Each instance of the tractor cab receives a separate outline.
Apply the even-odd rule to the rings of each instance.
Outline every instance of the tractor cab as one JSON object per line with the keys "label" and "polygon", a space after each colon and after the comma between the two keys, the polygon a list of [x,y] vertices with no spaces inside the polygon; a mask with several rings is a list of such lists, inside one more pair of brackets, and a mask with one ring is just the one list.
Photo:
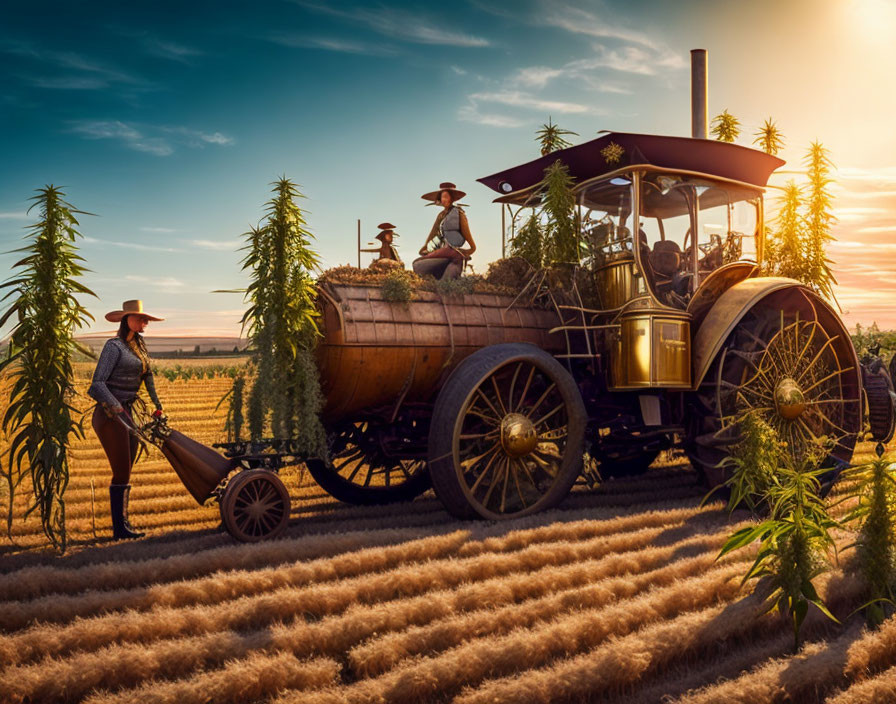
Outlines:
{"label": "tractor cab", "polygon": [[600,311],[611,313],[634,307],[660,310],[701,312],[706,303],[716,298],[724,288],[755,273],[763,253],[763,193],[769,174],[785,162],[757,150],[708,140],[623,133],[610,133],[589,142],[554,152],[541,158],[478,180],[502,194],[494,200],[505,207],[505,237],[514,238],[522,210],[540,206],[539,184],[547,167],[560,158],[575,180],[576,209],[575,218],[580,260],[576,263],[594,274]]}

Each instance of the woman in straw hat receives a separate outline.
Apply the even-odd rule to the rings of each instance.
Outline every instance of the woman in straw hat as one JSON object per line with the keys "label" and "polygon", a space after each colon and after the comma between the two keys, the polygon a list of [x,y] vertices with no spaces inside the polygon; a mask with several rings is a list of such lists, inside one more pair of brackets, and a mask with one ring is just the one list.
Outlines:
{"label": "woman in straw hat", "polygon": [[116,417],[121,413],[123,422],[133,424],[132,408],[142,381],[156,409],[154,416],[162,415],[162,406],[156,393],[148,352],[141,334],[150,321],[161,321],[165,319],[145,313],[141,300],[130,300],[124,302],[121,310],[111,311],[105,315],[106,320],[119,323],[117,335],[106,341],[99,358],[88,394],[97,401],[92,418],[92,424],[107,456],[112,470],[112,480],[109,487],[114,539],[139,538],[145,534],[135,530],[128,521],[129,480],[139,442]]}
{"label": "woman in straw hat", "polygon": [[[457,203],[466,194],[456,188],[454,183],[442,182],[438,190],[424,194],[422,198],[433,204],[442,205],[443,209],[438,215],[426,241],[420,251],[421,257],[413,261],[413,270],[419,275],[431,275],[439,279],[458,278],[462,272],[465,260],[469,258],[476,249],[465,214]],[[465,244],[469,245],[467,249],[462,248]]]}

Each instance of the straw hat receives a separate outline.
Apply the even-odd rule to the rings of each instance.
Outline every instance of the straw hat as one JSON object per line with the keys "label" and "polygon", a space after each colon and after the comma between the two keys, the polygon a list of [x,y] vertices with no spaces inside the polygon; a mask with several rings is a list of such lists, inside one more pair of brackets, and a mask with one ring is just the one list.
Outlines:
{"label": "straw hat", "polygon": [[386,222],[380,224],[376,227],[381,230],[375,237],[377,239],[381,241],[385,241],[385,235],[390,233],[393,237],[398,237],[399,235],[393,231],[395,227],[393,224]]}
{"label": "straw hat", "polygon": [[439,189],[425,194],[421,197],[425,200],[434,202],[438,202],[440,197],[441,192],[447,190],[451,194],[452,202],[458,201],[466,195],[466,193],[456,188],[456,184],[449,182],[443,182],[439,184]]}
{"label": "straw hat", "polygon": [[115,322],[120,322],[125,315],[134,314],[138,314],[146,316],[149,320],[156,321],[163,321],[165,318],[156,317],[147,313],[143,309],[142,300],[136,299],[123,302],[121,310],[117,310],[111,311],[105,314],[106,321]]}

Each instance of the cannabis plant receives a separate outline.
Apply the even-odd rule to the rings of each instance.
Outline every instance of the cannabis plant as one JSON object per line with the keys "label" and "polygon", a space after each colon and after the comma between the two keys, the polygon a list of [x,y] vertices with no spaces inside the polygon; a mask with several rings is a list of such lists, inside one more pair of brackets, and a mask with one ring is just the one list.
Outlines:
{"label": "cannabis plant", "polygon": [[829,470],[820,466],[821,459],[827,455],[820,445],[795,461],[787,451],[780,454],[781,463],[776,469],[765,495],[771,515],[758,525],[742,529],[731,535],[722,548],[719,557],[760,540],[757,557],[742,582],[764,578],[771,588],[767,601],[768,610],[776,610],[790,620],[793,629],[795,650],[799,650],[801,626],[812,603],[830,618],[836,621],[817,593],[814,580],[830,568],[829,554],[836,548],[830,530],[841,525],[830,516],[820,493],[820,475]]}
{"label": "cannabis plant", "polygon": [[543,181],[543,194],[542,208],[547,217],[543,238],[544,248],[544,262],[578,262],[578,251],[576,235],[575,210],[575,196],[572,190],[574,179],[570,176],[568,167],[559,159],[546,169]]}
{"label": "cannabis plant", "polygon": [[784,147],[784,138],[774,121],[768,118],[760,129],[754,134],[755,138],[752,144],[758,144],[763,151],[770,155],[775,156]]}
{"label": "cannabis plant", "polygon": [[510,242],[510,256],[520,256],[535,268],[540,268],[543,262],[544,252],[544,237],[541,224],[536,214],[532,214]]}
{"label": "cannabis plant", "polygon": [[740,121],[726,110],[712,120],[712,125],[711,134],[719,141],[730,143],[735,142],[740,133]]}
{"label": "cannabis plant", "polygon": [[74,416],[78,411],[71,403],[75,394],[71,358],[77,350],[93,358],[91,351],[74,339],[74,331],[94,318],[76,298],[77,294],[96,295],[77,280],[87,269],[82,266],[75,242],[79,236],[77,215],[86,214],[64,200],[64,192],[49,184],[30,199],[34,202],[29,210],[38,207],[42,219],[29,227],[31,243],[13,251],[27,254],[13,265],[20,270],[0,286],[9,290],[4,298],[15,297],[0,319],[0,327],[14,317],[16,324],[10,335],[7,357],[0,362],[0,371],[10,374],[13,383],[3,425],[10,438],[10,460],[3,474],[8,486],[9,510],[6,530],[11,529],[14,492],[26,475],[31,481],[34,503],[26,510],[25,517],[38,508],[44,533],[56,548],[64,552],[67,546],[64,494],[69,480],[68,449],[71,434],[84,438],[83,416],[76,421]]}
{"label": "cannabis plant", "polygon": [[231,389],[221,398],[216,406],[216,411],[224,401],[229,399],[224,429],[227,434],[227,442],[238,442],[241,438],[241,433],[244,420],[244,390],[246,378],[246,374],[240,371],[233,379]]}
{"label": "cannabis plant", "polygon": [[880,457],[868,463],[847,469],[842,476],[855,481],[854,487],[844,499],[857,499],[857,504],[843,522],[855,522],[860,525],[856,544],[859,567],[868,589],[866,611],[867,620],[873,625],[879,625],[892,613],[896,600],[896,550],[893,543],[896,536],[896,469],[891,460]]}
{"label": "cannabis plant", "polygon": [[304,197],[290,180],[284,177],[272,184],[274,195],[268,202],[263,223],[245,233],[247,254],[243,261],[243,269],[250,272],[251,282],[244,292],[250,304],[241,320],[244,330],[248,324],[249,348],[256,369],[255,380],[248,396],[247,411],[251,440],[261,439],[268,420],[274,437],[293,440],[298,452],[319,456],[326,456],[325,436],[319,417],[323,402],[313,350],[320,333],[317,326],[316,287],[311,273],[319,268],[318,258],[310,246],[311,234],[307,229],[303,213],[295,200]]}
{"label": "cannabis plant", "polygon": [[544,156],[558,150],[572,146],[570,142],[565,139],[563,135],[577,135],[577,133],[563,129],[556,125],[552,124],[550,116],[548,123],[543,125],[536,133],[536,141],[541,145],[541,155]]}
{"label": "cannabis plant", "polygon": [[830,230],[837,220],[832,211],[833,196],[831,190],[833,180],[830,175],[833,164],[830,159],[828,150],[818,141],[813,141],[803,159],[807,169],[808,180],[805,207],[806,238],[805,275],[804,280],[822,295],[834,300],[833,286],[837,284],[830,267],[832,263],[826,254],[827,245],[834,240]]}

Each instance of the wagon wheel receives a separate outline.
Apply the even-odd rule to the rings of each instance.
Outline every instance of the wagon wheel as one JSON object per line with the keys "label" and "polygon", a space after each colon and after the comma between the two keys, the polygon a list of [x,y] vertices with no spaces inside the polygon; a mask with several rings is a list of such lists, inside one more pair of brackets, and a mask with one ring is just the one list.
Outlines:
{"label": "wagon wheel", "polygon": [[429,437],[430,473],[434,489],[448,511],[457,517],[509,518],[530,514],[555,505],[567,495],[582,469],[586,414],[578,387],[568,372],[550,354],[530,344],[510,343],[481,349],[463,361],[447,381],[435,404]]}
{"label": "wagon wheel", "polygon": [[327,493],[343,502],[359,505],[377,505],[411,500],[428,489],[431,485],[425,460],[401,458],[390,454],[388,444],[383,442],[383,433],[389,432],[390,426],[369,421],[345,422],[331,432],[330,462],[317,459],[308,460],[306,464],[312,476]]}
{"label": "wagon wheel", "polygon": [[267,469],[251,469],[239,472],[226,485],[220,504],[222,520],[228,532],[236,539],[242,542],[254,542],[278,536],[287,526],[290,513],[290,497],[285,487],[277,474]]}
{"label": "wagon wheel", "polygon": [[[709,486],[721,484],[726,480],[726,471],[718,466],[738,440],[738,421],[748,413],[756,414],[774,428],[789,453],[798,461],[821,442],[829,445],[821,466],[832,467],[850,460],[862,422],[862,396],[854,350],[834,314],[809,292],[796,288],[772,294],[751,309],[731,332],[722,351],[714,362],[694,399],[696,412],[689,415],[687,450],[693,463]],[[828,487],[837,474],[829,471],[824,478]]]}

